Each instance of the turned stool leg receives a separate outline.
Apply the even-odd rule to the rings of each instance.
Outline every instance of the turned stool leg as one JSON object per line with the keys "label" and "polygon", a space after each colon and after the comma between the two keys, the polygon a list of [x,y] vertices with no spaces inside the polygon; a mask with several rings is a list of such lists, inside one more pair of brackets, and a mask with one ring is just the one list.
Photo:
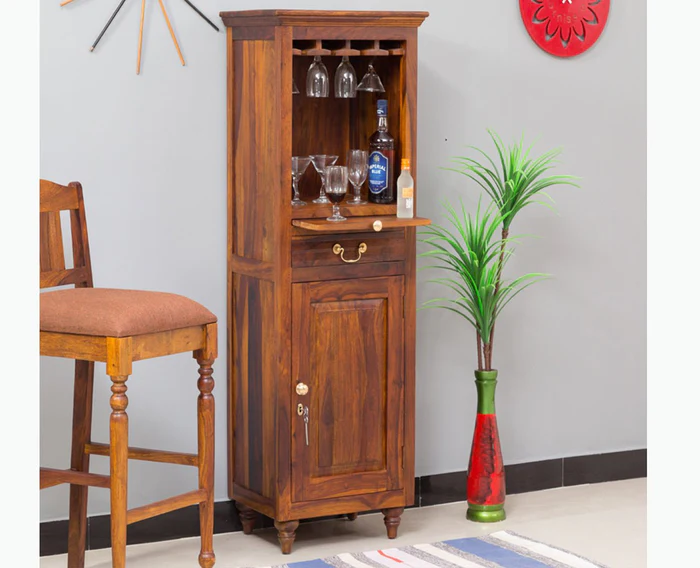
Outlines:
{"label": "turned stool leg", "polygon": [[132,341],[130,337],[122,338],[108,337],[107,342],[107,373],[112,381],[110,404],[112,411],[110,418],[110,479],[112,568],[125,568],[126,560],[127,498],[128,482],[128,417],[126,411],[128,403],[126,382],[132,371]]}
{"label": "turned stool leg", "polygon": [[275,520],[274,524],[276,529],[278,530],[278,538],[281,548],[282,554],[290,554],[292,549],[292,545],[295,539],[295,532],[299,525],[299,521],[297,520],[283,522]]}
{"label": "turned stool leg", "polygon": [[389,539],[394,539],[397,537],[397,533],[401,520],[401,516],[405,508],[390,508],[388,509],[383,509],[382,512],[384,515],[384,521]]}
{"label": "turned stool leg", "polygon": [[236,502],[236,507],[239,513],[239,518],[241,522],[244,534],[248,535],[252,534],[254,528],[258,517],[258,513],[254,510],[247,506],[241,503]]}
{"label": "turned stool leg", "polygon": [[214,400],[212,393],[214,386],[212,365],[213,359],[198,358],[199,370],[198,388],[200,393],[198,399],[198,446],[199,468],[199,488],[206,490],[207,496],[205,501],[199,504],[200,516],[201,548],[199,556],[199,563],[202,568],[212,568],[215,563],[215,555],[213,551],[214,511],[214,495],[213,491],[214,481]]}
{"label": "turned stool leg", "polygon": [[113,568],[125,568],[126,558],[127,499],[128,457],[128,417],[126,411],[128,403],[126,382],[129,375],[122,375],[118,376],[111,376],[112,382],[110,403],[112,410],[110,418],[110,461],[111,491],[111,534],[112,564]]}
{"label": "turned stool leg", "polygon": [[[75,360],[75,367],[72,437],[71,456],[71,467],[72,471],[89,472],[89,455],[85,451],[85,445],[90,442],[92,417],[92,406],[94,363],[82,360]],[[86,541],[88,486],[70,485],[68,543],[68,568],[84,568]]]}

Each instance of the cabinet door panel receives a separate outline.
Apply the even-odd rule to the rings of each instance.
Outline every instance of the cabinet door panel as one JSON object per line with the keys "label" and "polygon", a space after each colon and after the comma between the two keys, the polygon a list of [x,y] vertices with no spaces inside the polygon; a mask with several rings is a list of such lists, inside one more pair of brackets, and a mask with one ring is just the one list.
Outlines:
{"label": "cabinet door panel", "polygon": [[[308,384],[309,392],[304,397],[293,393],[294,408],[292,433],[293,459],[293,493],[295,502],[401,489],[401,455],[403,438],[403,276],[297,284],[293,286],[293,388],[299,381]],[[307,447],[303,416],[296,413],[298,403],[309,407],[308,442]]]}

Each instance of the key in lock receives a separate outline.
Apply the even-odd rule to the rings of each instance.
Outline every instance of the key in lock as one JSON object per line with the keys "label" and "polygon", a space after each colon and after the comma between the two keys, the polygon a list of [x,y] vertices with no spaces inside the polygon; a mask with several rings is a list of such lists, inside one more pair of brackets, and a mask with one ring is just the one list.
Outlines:
{"label": "key in lock", "polygon": [[305,441],[307,447],[309,444],[308,426],[309,422],[309,410],[308,406],[305,406],[303,410],[303,416],[305,432]]}

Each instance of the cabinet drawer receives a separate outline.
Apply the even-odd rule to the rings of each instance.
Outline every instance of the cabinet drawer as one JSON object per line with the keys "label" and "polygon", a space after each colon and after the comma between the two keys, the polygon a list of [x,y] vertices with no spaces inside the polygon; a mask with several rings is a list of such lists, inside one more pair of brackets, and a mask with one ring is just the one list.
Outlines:
{"label": "cabinet drawer", "polygon": [[[292,267],[296,268],[326,266],[341,266],[349,264],[362,264],[405,260],[405,243],[403,230],[378,233],[357,233],[324,235],[295,238],[292,243]],[[365,250],[360,255],[360,247],[364,242]]]}

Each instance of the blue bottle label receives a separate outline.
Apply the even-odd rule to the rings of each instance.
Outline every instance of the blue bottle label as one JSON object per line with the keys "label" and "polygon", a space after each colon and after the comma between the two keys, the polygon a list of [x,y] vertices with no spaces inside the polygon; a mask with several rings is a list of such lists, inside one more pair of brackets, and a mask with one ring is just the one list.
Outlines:
{"label": "blue bottle label", "polygon": [[374,194],[379,194],[388,187],[388,158],[379,151],[376,150],[369,155],[368,176],[368,183],[370,192]]}

